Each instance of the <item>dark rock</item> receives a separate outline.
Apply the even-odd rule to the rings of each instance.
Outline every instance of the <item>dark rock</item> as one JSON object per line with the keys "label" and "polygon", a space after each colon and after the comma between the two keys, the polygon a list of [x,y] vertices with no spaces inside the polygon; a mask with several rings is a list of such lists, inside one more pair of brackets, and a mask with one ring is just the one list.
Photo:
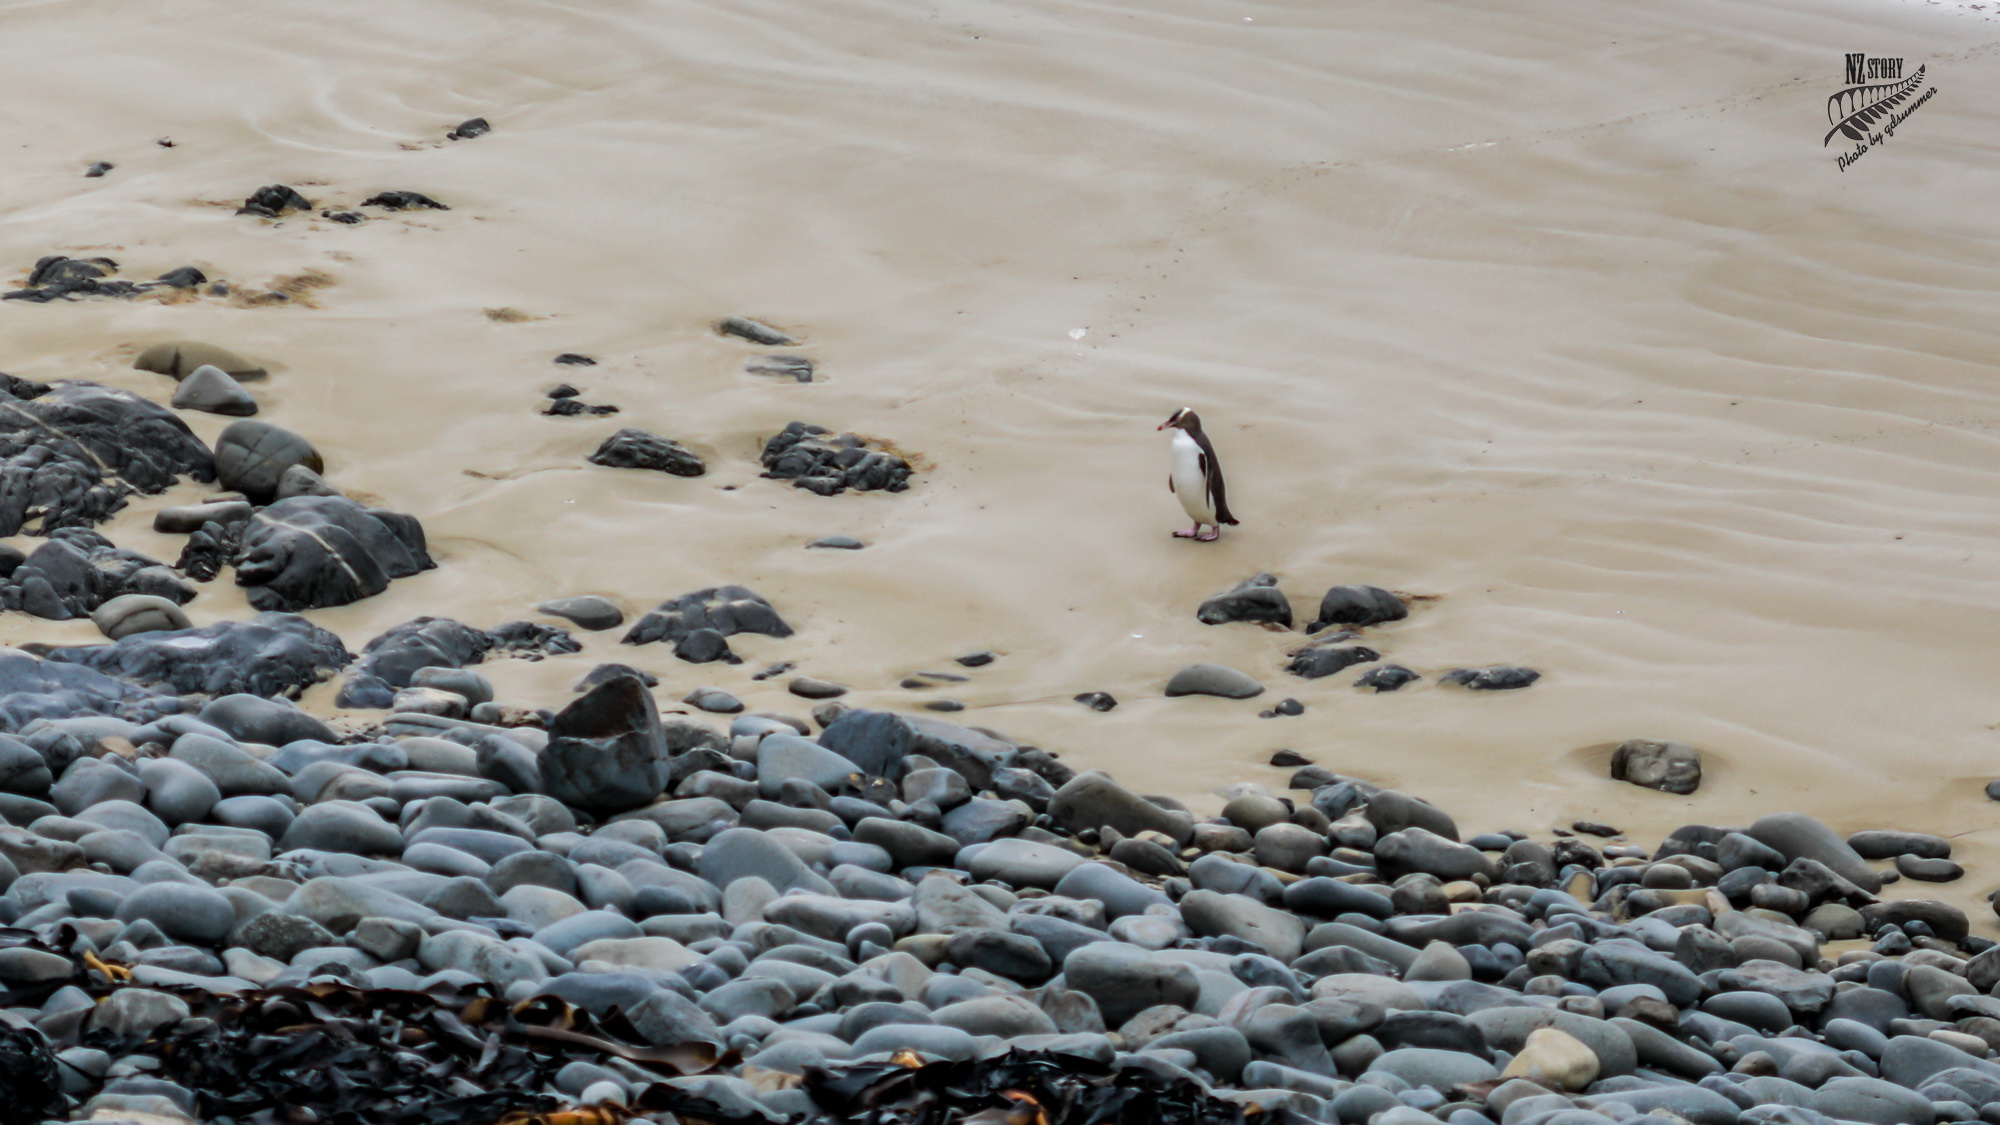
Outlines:
{"label": "dark rock", "polygon": [[1930,859],[1948,859],[1952,853],[1951,843],[1942,837],[1920,833],[1883,830],[1869,830],[1855,833],[1847,838],[1848,845],[1864,859],[1873,860],[1891,859],[1902,856]]}
{"label": "dark rock", "polygon": [[1442,678],[1442,682],[1450,683],[1481,691],[1522,689],[1529,686],[1540,678],[1541,673],[1535,670],[1516,666],[1494,666],[1482,669],[1456,669],[1446,673]]}
{"label": "dark rock", "polygon": [[1233,622],[1273,623],[1289,629],[1293,623],[1292,609],[1284,594],[1277,587],[1277,578],[1269,573],[1260,573],[1245,580],[1230,590],[1207,599],[1197,610],[1197,617],[1203,624],[1214,625]]}
{"label": "dark rock", "polygon": [[1408,684],[1421,679],[1420,675],[1407,668],[1397,664],[1386,664],[1365,672],[1355,680],[1355,687],[1374,689],[1378,693],[1395,691]]}
{"label": "dark rock", "polygon": [[320,213],[321,217],[330,221],[347,225],[356,225],[365,221],[366,217],[363,213],[356,211],[341,211],[325,210]]}
{"label": "dark rock", "polygon": [[360,206],[378,206],[387,210],[398,211],[408,209],[424,209],[449,210],[449,207],[421,193],[404,190],[392,190],[379,193],[363,201]]}
{"label": "dark rock", "polygon": [[663,603],[639,619],[622,639],[621,643],[637,645],[665,641],[678,645],[699,630],[711,630],[723,637],[746,632],[781,638],[791,636],[794,631],[765,599],[744,587],[734,585],[703,589]]}
{"label": "dark rock", "polygon": [[258,189],[250,195],[236,213],[271,218],[277,218],[290,211],[310,211],[314,205],[294,189],[285,185],[268,185]]}
{"label": "dark rock", "polygon": [[830,682],[809,677],[797,677],[788,685],[788,689],[793,694],[808,699],[819,700],[836,698],[847,693],[846,687]]}
{"label": "dark rock", "polygon": [[471,139],[485,135],[492,131],[492,127],[484,117],[476,117],[465,121],[446,134],[448,140],[460,140]]}
{"label": "dark rock", "polygon": [[997,655],[989,651],[980,651],[955,658],[956,662],[963,666],[970,667],[981,667],[991,664],[997,659]]}
{"label": "dark rock", "polygon": [[1610,777],[1644,787],[1681,795],[1696,792],[1701,780],[1701,761],[1699,753],[1686,743],[1649,739],[1629,739],[1614,750],[1610,765]]}
{"label": "dark rock", "polygon": [[86,178],[100,178],[116,167],[113,163],[106,161],[98,161],[90,164],[85,173]]}
{"label": "dark rock", "polygon": [[791,379],[799,383],[812,383],[816,364],[808,357],[795,355],[763,355],[746,358],[743,369],[751,375],[765,375]]}
{"label": "dark rock", "polygon": [[1294,751],[1286,749],[1275,752],[1270,760],[1270,764],[1275,767],[1289,768],[1310,765],[1310,760]]}
{"label": "dark rock", "polygon": [[606,440],[587,458],[591,463],[616,468],[647,469],[683,477],[699,477],[705,473],[705,465],[699,457],[676,442],[642,430],[628,428],[622,429]]}
{"label": "dark rock", "polygon": [[544,791],[564,804],[600,813],[621,812],[651,803],[664,791],[670,778],[669,751],[653,699],[642,683],[633,677],[616,677],[596,687],[557,714],[549,728],[549,742],[539,756]]}
{"label": "dark rock", "polygon": [[899,492],[907,489],[911,468],[906,459],[884,450],[867,448],[867,440],[853,434],[832,435],[826,428],[795,421],[767,441],[761,456],[767,478],[792,480],[795,486],[823,495],[833,495],[846,490]]}
{"label": "dark rock", "polygon": [[1406,618],[1408,613],[1406,604],[1392,592],[1378,587],[1365,585],[1333,586],[1322,598],[1316,620],[1306,627],[1308,632],[1315,632],[1332,625],[1365,627]]}
{"label": "dark rock", "polygon": [[383,708],[390,706],[396,690],[410,685],[412,676],[421,668],[458,668],[480,663],[493,645],[490,636],[449,618],[420,617],[400,624],[368,641],[335,702],[336,707]]}
{"label": "dark rock", "polygon": [[[569,396],[551,396],[552,400],[542,411],[544,415],[561,417],[580,416],[602,416],[620,413],[622,408],[611,404],[587,404],[576,398],[573,391]],[[598,454],[603,454],[611,444],[608,440],[591,459],[595,461]],[[653,468],[653,465],[614,465],[613,467]],[[674,445],[676,450],[690,458],[694,456]],[[621,431],[621,433],[641,433],[641,431]],[[683,473],[682,475],[699,475],[699,473]]]}
{"label": "dark rock", "polygon": [[0,580],[0,609],[17,610],[47,619],[62,620],[88,616],[113,598],[135,594],[162,596],[177,605],[193,598],[193,590],[161,563],[136,552],[116,548],[102,536],[79,527],[53,531],[50,538]]}
{"label": "dark rock", "polygon": [[1099,712],[1107,712],[1115,708],[1118,704],[1117,700],[1107,692],[1085,692],[1074,697],[1074,701]]}
{"label": "dark rock", "polygon": [[262,613],[248,622],[222,622],[196,629],[135,634],[106,645],[51,648],[45,658],[54,665],[78,665],[131,684],[184,695],[220,696],[240,693],[265,697],[284,695],[293,697],[347,665],[351,658],[338,636],[292,613]]}
{"label": "dark rock", "polygon": [[1381,659],[1379,651],[1363,646],[1329,643],[1333,638],[1326,641],[1317,641],[1291,652],[1285,671],[1302,678],[1315,679],[1332,675],[1356,664],[1373,662]]}
{"label": "dark rock", "polygon": [[[24,652],[0,650],[0,728],[18,732],[36,719],[63,719],[89,715],[102,715],[143,723],[184,710],[186,705],[178,698],[106,674],[75,659],[39,659]],[[67,653],[102,651],[167,635],[151,632],[110,645],[63,651]],[[231,671],[241,675],[248,669],[236,668]]]}
{"label": "dark rock", "polygon": [[129,281],[108,279],[109,274],[116,271],[118,265],[108,258],[72,259],[59,254],[40,258],[30,274],[27,287],[6,293],[4,299],[44,304],[59,299],[67,300],[85,296],[132,297],[146,288]]}
{"label": "dark rock", "polygon": [[772,346],[796,346],[799,341],[783,331],[763,323],[743,317],[731,316],[717,323],[715,329],[719,334],[741,338],[757,344]]}
{"label": "dark rock", "polygon": [[215,462],[207,449],[172,411],[129,393],[86,382],[62,382],[37,397],[24,399],[0,392],[0,538],[21,534],[28,522],[39,516],[38,532],[45,535],[60,528],[92,526],[122,509],[130,494],[159,494],[184,474],[200,482],[215,479]]}
{"label": "dark rock", "polygon": [[555,626],[526,621],[506,622],[486,632],[490,643],[489,655],[502,656],[534,662],[549,656],[574,654],[581,651],[581,645],[568,630]]}
{"label": "dark rock", "polygon": [[168,271],[158,276],[155,280],[156,285],[172,289],[193,289],[207,282],[208,278],[199,268],[192,266],[183,266]]}
{"label": "dark rock", "polygon": [[343,497],[300,496],[274,502],[242,526],[234,559],[237,585],[248,588],[251,605],[261,610],[294,611],[345,605],[382,592],[392,579],[408,577],[435,566],[426,551],[423,530],[414,517],[361,506]]}
{"label": "dark rock", "polygon": [[1748,829],[1748,835],[1783,855],[1789,861],[1804,858],[1816,860],[1861,889],[1872,894],[1880,889],[1880,877],[1845,841],[1819,821],[1800,813],[1781,813],[1762,817]]}
{"label": "dark rock", "polygon": [[258,413],[258,403],[241,384],[220,369],[210,365],[204,365],[185,378],[177,387],[170,401],[176,409],[190,409],[227,416],[246,417]]}
{"label": "dark rock", "polygon": [[318,452],[301,436],[288,430],[261,422],[245,421],[231,424],[216,438],[215,473],[224,487],[241,491],[255,500],[267,500],[274,497],[284,472],[295,465],[303,465],[316,473],[324,471],[324,464]]}
{"label": "dark rock", "polygon": [[991,787],[995,769],[1015,764],[1016,746],[972,729],[925,716],[902,715],[856,708],[839,717],[820,734],[819,744],[854,763],[859,771],[870,777],[899,777],[903,760],[911,754],[921,755],[963,776],[975,791]]}
{"label": "dark rock", "polygon": [[613,602],[606,598],[594,595],[582,595],[549,601],[536,606],[537,611],[561,617],[586,630],[599,631],[616,627],[624,622],[624,612]]}

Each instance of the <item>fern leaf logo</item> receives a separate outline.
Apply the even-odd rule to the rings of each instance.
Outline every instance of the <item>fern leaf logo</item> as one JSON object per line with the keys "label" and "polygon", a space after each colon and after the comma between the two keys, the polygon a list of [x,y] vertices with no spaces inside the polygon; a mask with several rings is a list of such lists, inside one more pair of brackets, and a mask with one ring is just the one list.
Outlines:
{"label": "fern leaf logo", "polygon": [[1921,88],[1925,70],[1924,66],[1919,66],[1914,74],[1900,82],[1850,87],[1829,97],[1827,105],[1828,118],[1833,127],[1823,142],[1824,148],[1837,133],[1857,141],[1865,139],[1867,127],[1887,114]]}

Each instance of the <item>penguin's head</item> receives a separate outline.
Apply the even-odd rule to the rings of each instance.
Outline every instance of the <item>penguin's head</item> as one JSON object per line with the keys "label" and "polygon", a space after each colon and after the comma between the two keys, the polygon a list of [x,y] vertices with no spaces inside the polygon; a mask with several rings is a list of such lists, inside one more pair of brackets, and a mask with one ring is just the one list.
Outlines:
{"label": "penguin's head", "polygon": [[1176,428],[1191,431],[1199,431],[1200,425],[1198,417],[1191,409],[1183,407],[1179,409],[1157,428],[1160,432],[1170,428]]}

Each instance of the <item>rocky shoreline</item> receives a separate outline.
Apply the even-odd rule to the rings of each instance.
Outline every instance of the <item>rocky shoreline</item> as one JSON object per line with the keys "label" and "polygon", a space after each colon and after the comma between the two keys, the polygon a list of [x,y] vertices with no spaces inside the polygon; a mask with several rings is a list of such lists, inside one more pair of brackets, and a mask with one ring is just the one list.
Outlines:
{"label": "rocky shoreline", "polygon": [[[618,1121],[633,1116],[745,1125],[855,1119],[1016,1124],[1284,1119],[1360,1125],[2000,1122],[2000,953],[1949,903],[1880,896],[1886,882],[1959,878],[1948,840],[1910,831],[1839,835],[1805,815],[1777,812],[1743,828],[1689,824],[1649,850],[1583,822],[1541,841],[1519,831],[1462,837],[1452,816],[1419,798],[1285,754],[1287,788],[1235,785],[1210,817],[991,730],[842,703],[840,684],[790,678],[810,717],[758,712],[710,687],[663,715],[647,672],[600,664],[562,707],[498,698],[478,664],[580,652],[570,628],[521,620],[488,629],[419,616],[351,650],[301,612],[352,603],[433,565],[419,520],[342,496],[307,438],[264,422],[234,421],[210,449],[168,408],[94,383],[9,380],[0,388],[0,520],[44,545],[0,555],[0,606],[55,620],[90,616],[109,643],[0,650],[0,1076],[12,1094],[0,1122]],[[629,625],[623,644],[667,644],[681,661],[738,663],[730,637],[793,635],[777,606],[732,584],[671,597]],[[1407,615],[1409,599],[1375,586],[1332,588],[1285,671],[1309,681],[1368,664],[1355,686],[1391,692],[1422,677],[1352,640]],[[912,466],[882,443],[798,421],[764,443],[763,476],[821,494],[908,488]],[[148,349],[137,365],[176,379],[175,406],[245,417],[264,369],[218,348],[183,342]],[[183,477],[219,485],[203,503],[159,511],[154,529],[188,537],[174,565],[119,548],[92,527]],[[1699,755],[1677,743],[1632,740],[1610,758],[1613,777],[1677,794],[1700,785]],[[1202,604],[1199,620],[1290,630],[1294,616],[1274,577],[1260,574]],[[625,429],[588,458],[600,466],[695,476],[703,462],[669,437]],[[180,607],[229,571],[259,616],[193,628]],[[1164,694],[1252,698],[1265,687],[1239,670],[1199,663],[1172,677]],[[572,596],[538,608],[584,632],[626,624],[608,599]],[[1438,675],[1471,690],[1520,690],[1540,673],[1508,665]],[[311,715],[293,700],[337,676],[339,719]],[[777,329],[732,318],[717,330],[776,345]],[[966,679],[933,671],[905,683],[914,690]]]}

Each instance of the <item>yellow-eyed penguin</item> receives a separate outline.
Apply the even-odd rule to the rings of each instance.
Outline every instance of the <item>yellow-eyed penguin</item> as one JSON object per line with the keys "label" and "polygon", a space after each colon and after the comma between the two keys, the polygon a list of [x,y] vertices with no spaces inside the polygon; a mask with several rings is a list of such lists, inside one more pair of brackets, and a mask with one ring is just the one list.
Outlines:
{"label": "yellow-eyed penguin", "polygon": [[1175,429],[1171,445],[1170,490],[1174,492],[1194,523],[1190,529],[1173,531],[1173,536],[1206,542],[1218,539],[1221,524],[1237,525],[1239,521],[1229,511],[1222,471],[1212,444],[1202,429],[1198,416],[1191,409],[1181,408],[1157,429]]}

